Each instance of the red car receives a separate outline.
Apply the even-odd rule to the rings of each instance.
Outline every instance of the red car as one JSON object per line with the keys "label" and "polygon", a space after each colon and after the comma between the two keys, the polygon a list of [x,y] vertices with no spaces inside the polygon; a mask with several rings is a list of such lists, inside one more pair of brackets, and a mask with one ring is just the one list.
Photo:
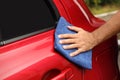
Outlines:
{"label": "red car", "polygon": [[54,34],[55,28],[60,16],[62,16],[72,24],[76,26],[80,27],[90,32],[94,31],[96,29],[105,23],[105,21],[104,21],[93,16],[93,15],[89,10],[84,1],[85,0],[6,0],[1,0],[0,3],[0,80],[120,80],[120,78],[117,61],[118,53],[117,42],[116,35],[111,38],[105,41],[93,49],[93,59],[92,57],[93,66],[92,70],[84,69],[72,63],[65,58],[56,51],[55,52],[54,45]]}

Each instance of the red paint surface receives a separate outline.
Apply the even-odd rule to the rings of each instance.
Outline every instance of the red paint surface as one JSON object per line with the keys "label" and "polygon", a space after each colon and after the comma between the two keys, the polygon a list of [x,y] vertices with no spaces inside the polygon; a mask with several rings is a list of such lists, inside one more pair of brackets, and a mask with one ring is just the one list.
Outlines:
{"label": "red paint surface", "polygon": [[[28,38],[12,43],[2,47],[0,47],[0,80],[60,80],[64,79],[69,80],[119,80],[119,75],[117,61],[117,57],[118,53],[117,52],[117,48],[116,37],[112,37],[111,39],[107,40],[94,48],[93,51],[93,69],[91,70],[86,70],[76,66],[71,63],[54,50],[54,45],[53,47],[54,41],[54,30],[50,30],[50,31],[45,32]],[[73,25],[81,27],[86,30],[91,32],[103,24],[104,24],[104,21],[94,17],[88,9],[84,3],[83,0],[53,0],[56,5],[61,16],[65,17],[68,21],[72,23]],[[81,10],[80,6],[81,6],[83,10]],[[84,15],[87,14],[86,16]]]}

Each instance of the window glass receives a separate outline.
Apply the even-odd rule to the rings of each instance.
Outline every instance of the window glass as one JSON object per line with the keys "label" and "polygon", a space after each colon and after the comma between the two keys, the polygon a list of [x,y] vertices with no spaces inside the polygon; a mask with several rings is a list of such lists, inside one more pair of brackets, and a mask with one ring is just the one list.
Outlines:
{"label": "window glass", "polygon": [[48,8],[49,7],[45,4],[44,0],[6,0],[8,1],[4,0],[0,0],[0,29],[2,40],[5,40],[17,37],[23,35],[36,31],[45,29],[51,27],[53,27],[55,24],[55,19],[54,21],[53,16]]}

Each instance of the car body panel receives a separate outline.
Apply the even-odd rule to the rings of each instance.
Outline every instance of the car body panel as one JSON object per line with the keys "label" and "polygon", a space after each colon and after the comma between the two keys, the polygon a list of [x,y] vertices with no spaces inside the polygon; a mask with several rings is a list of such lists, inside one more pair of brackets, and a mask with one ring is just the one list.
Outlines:
{"label": "car body panel", "polygon": [[[119,80],[119,75],[117,61],[117,55],[118,55],[117,51],[117,47],[116,36],[113,37],[109,39],[97,46],[93,49],[93,69],[91,70],[87,70],[77,66],[73,64],[66,59],[62,56],[56,51],[54,49],[54,29],[53,29],[46,32],[43,32],[39,34],[20,40],[0,47],[0,80],[94,80],[92,79],[99,80]],[[65,17],[69,22],[76,26],[81,27],[86,30],[91,32],[92,31],[96,29],[100,26],[106,22],[102,20],[94,17],[84,3],[83,0],[53,0],[61,16]],[[81,10],[80,5],[81,5],[83,10]],[[84,15],[87,14],[86,16]]]}
{"label": "car body panel", "polygon": [[[94,80],[92,79],[99,80],[119,80],[119,72],[117,62],[118,58],[117,60],[118,52],[116,36],[113,36],[113,37],[103,42],[99,45],[94,48],[93,51],[93,69],[91,70],[85,70],[84,79],[85,80]],[[69,2],[66,0],[61,0],[62,5],[63,4],[65,11],[66,9],[66,13],[68,16],[68,18],[67,18],[69,22],[70,22],[74,25],[82,28],[90,32],[93,31],[105,23],[105,21],[98,18],[94,17],[87,7],[84,1],[85,0],[70,0]],[[63,13],[62,16],[65,16]],[[87,15],[89,17],[86,17]],[[109,68],[108,66],[109,64]],[[112,75],[111,73],[112,71]],[[82,9],[84,10],[81,10]],[[86,13],[86,16],[85,15]],[[102,65],[103,64],[105,65]]]}
{"label": "car body panel", "polygon": [[75,75],[76,74],[73,80],[76,79],[78,74],[80,78],[80,76],[82,71],[78,72],[77,73],[78,69],[73,66],[75,65],[73,65],[65,59],[55,51],[54,52],[53,43],[54,43],[53,40],[54,30],[53,30],[46,32],[29,38],[22,40],[6,46],[2,47],[1,51],[0,60],[1,69],[0,72],[0,79],[9,80],[22,80],[22,79],[26,80],[30,79],[31,80],[35,79],[34,80],[42,79],[41,75],[42,76],[48,72],[48,71],[53,70],[57,70],[59,72],[63,71],[64,69],[68,67],[68,68],[72,69],[72,73],[73,71]]}

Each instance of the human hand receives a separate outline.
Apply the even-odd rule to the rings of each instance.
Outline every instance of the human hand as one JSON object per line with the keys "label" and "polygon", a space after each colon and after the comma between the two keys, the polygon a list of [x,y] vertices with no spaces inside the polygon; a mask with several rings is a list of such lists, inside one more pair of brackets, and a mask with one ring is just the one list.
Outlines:
{"label": "human hand", "polygon": [[77,50],[71,53],[70,52],[70,56],[74,56],[80,54],[82,52],[83,52],[87,51],[91,49],[95,46],[97,45],[97,41],[92,33],[86,31],[81,28],[80,28],[73,26],[68,26],[69,29],[74,31],[77,33],[73,34],[62,34],[58,35],[59,38],[63,38],[63,40],[60,40],[59,43],[62,44],[70,44],[68,45],[63,46],[64,49],[70,49],[77,48]]}

